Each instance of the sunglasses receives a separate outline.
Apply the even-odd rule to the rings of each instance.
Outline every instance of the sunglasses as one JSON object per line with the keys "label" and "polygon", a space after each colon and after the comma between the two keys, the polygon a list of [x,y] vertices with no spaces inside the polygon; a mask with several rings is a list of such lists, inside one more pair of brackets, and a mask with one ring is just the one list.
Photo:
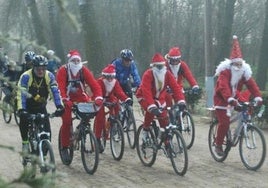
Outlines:
{"label": "sunglasses", "polygon": [[170,62],[171,64],[174,63],[178,63],[182,60],[179,58],[170,58]]}
{"label": "sunglasses", "polygon": [[114,79],[115,77],[115,75],[104,75],[102,76],[106,79]]}
{"label": "sunglasses", "polygon": [[163,64],[158,64],[153,66],[160,70],[166,65]]}

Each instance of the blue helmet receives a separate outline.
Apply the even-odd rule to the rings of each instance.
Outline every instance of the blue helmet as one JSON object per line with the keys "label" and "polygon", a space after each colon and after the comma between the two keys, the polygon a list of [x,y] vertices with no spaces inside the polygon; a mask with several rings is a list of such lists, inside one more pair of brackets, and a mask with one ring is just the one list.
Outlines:
{"label": "blue helmet", "polygon": [[25,57],[24,57],[26,62],[28,62],[32,61],[35,55],[36,54],[32,51],[29,51],[25,53]]}
{"label": "blue helmet", "polygon": [[120,53],[122,59],[127,60],[128,60],[132,61],[133,59],[133,54],[131,50],[127,49],[123,49]]}
{"label": "blue helmet", "polygon": [[43,66],[47,66],[48,64],[47,58],[41,55],[36,55],[35,57],[34,55],[33,61],[33,65],[34,67]]}

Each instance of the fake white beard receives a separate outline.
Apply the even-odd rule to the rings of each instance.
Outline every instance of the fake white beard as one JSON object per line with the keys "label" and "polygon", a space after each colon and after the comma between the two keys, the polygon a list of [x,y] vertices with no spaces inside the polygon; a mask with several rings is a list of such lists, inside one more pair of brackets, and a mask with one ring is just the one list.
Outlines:
{"label": "fake white beard", "polygon": [[69,63],[70,69],[71,71],[74,76],[76,76],[79,71],[82,67],[83,64],[80,62],[79,64],[75,64],[71,62]]}
{"label": "fake white beard", "polygon": [[108,81],[107,79],[103,79],[103,81],[105,86],[106,92],[107,97],[109,94],[113,89],[115,85],[116,81],[116,79],[111,80],[113,81]]}
{"label": "fake white beard", "polygon": [[233,89],[233,92],[234,94],[237,87],[238,82],[240,81],[244,73],[243,67],[242,67],[238,70],[237,71],[237,67],[231,66],[231,85]]}
{"label": "fake white beard", "polygon": [[165,79],[165,77],[167,69],[165,66],[160,70],[155,67],[152,68],[153,73],[155,80],[155,85],[157,90],[160,91],[162,88],[163,90]]}
{"label": "fake white beard", "polygon": [[176,79],[177,79],[178,75],[178,72],[180,68],[181,63],[180,65],[180,63],[176,65],[171,65],[170,63],[170,68],[172,72]]}

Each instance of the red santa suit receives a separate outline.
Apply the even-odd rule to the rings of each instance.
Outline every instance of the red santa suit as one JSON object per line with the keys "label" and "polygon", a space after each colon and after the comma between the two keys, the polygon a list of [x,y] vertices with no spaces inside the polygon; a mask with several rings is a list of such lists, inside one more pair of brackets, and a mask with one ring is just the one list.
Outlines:
{"label": "red santa suit", "polygon": [[[185,62],[181,60],[181,52],[179,48],[180,47],[172,47],[169,51],[169,52],[165,57],[167,61],[167,66],[169,71],[172,72],[181,88],[183,88],[183,79],[185,78],[188,82],[192,88],[199,88],[198,84],[191,71],[189,67]],[[166,96],[167,107],[172,105],[172,96],[173,90],[172,93],[168,93]]]}
{"label": "red santa suit", "polygon": [[[72,116],[71,118],[72,110],[72,106],[74,102],[87,102],[91,100],[91,97],[88,96],[85,91],[86,85],[88,85],[93,93],[92,97],[97,103],[101,104],[102,98],[102,94],[101,89],[90,70],[84,66],[81,61],[81,56],[77,50],[71,50],[68,55],[69,59],[67,64],[60,67],[57,73],[57,79],[58,85],[65,107],[65,111],[62,116],[61,137],[61,142],[63,147],[68,147],[70,143],[69,143],[71,135],[70,128],[72,125]],[[76,61],[76,63],[73,62]]]}
{"label": "red santa suit", "polygon": [[[115,77],[116,74],[114,65],[110,64],[102,70],[102,77],[97,80],[98,83],[101,87],[103,95],[104,101],[113,102],[118,102],[118,100],[124,101],[131,100],[133,99],[127,97],[127,96],[122,89],[118,81]],[[99,110],[95,118],[94,125],[95,135],[98,140],[101,136],[102,130],[104,129],[105,123],[105,113],[104,106],[102,106]],[[115,114],[117,115],[119,111],[119,102],[118,105],[114,110],[115,110]]]}
{"label": "red santa suit", "polygon": [[[173,97],[176,103],[181,102],[185,102],[185,99],[182,90],[181,86],[178,85],[174,77],[170,71],[167,71],[165,64],[165,60],[161,54],[157,53],[153,56],[151,64],[152,68],[145,71],[142,78],[141,84],[139,88],[136,93],[136,96],[139,102],[142,107],[146,112],[145,114],[144,125],[143,125],[145,129],[148,129],[155,115],[150,112],[150,109],[155,107],[162,108],[166,108],[166,103],[167,87],[169,87],[174,91]],[[160,126],[164,128],[169,123],[166,110],[164,110],[159,117]],[[160,70],[156,67],[159,65],[164,67]]]}
{"label": "red santa suit", "polygon": [[[220,146],[223,142],[224,137],[229,129],[230,121],[230,117],[226,116],[226,111],[228,104],[242,96],[238,95],[243,88],[244,84],[250,92],[255,98],[256,101],[262,101],[260,91],[256,83],[252,77],[252,72],[250,66],[242,58],[242,56],[237,38],[234,37],[234,41],[232,53],[231,58],[224,61],[220,63],[216,70],[215,76],[218,77],[214,91],[214,104],[216,111],[216,115],[218,119],[219,124],[216,141],[216,145]],[[239,67],[237,67],[237,63],[239,63]]]}

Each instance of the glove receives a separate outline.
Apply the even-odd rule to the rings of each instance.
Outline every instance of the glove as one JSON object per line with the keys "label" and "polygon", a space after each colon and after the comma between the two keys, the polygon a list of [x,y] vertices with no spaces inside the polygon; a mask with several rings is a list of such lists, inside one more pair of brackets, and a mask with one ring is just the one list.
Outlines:
{"label": "glove", "polygon": [[156,116],[158,116],[162,113],[160,111],[157,107],[153,107],[149,109],[149,112]]}
{"label": "glove", "polygon": [[256,97],[255,96],[254,101],[256,105],[257,106],[261,106],[263,101],[264,100],[260,97]]}
{"label": "glove", "polygon": [[95,105],[97,106],[101,106],[103,103],[103,99],[98,99],[100,98],[96,99],[95,100]]}
{"label": "glove", "polygon": [[230,97],[228,100],[228,103],[232,106],[236,107],[238,105],[238,101],[234,98]]}
{"label": "glove", "polygon": [[133,104],[133,100],[131,98],[127,98],[125,102],[127,105],[132,106]]}
{"label": "glove", "polygon": [[200,87],[196,86],[192,88],[192,92],[194,95],[198,95],[199,93],[199,88]]}
{"label": "glove", "polygon": [[18,112],[19,117],[22,119],[28,119],[29,115],[29,113],[24,109],[19,109]]}
{"label": "glove", "polygon": [[186,104],[183,102],[179,102],[178,105],[179,111],[184,111],[186,108]]}
{"label": "glove", "polygon": [[59,105],[54,113],[56,117],[58,117],[62,116],[65,110],[64,107],[60,105],[60,107]]}

